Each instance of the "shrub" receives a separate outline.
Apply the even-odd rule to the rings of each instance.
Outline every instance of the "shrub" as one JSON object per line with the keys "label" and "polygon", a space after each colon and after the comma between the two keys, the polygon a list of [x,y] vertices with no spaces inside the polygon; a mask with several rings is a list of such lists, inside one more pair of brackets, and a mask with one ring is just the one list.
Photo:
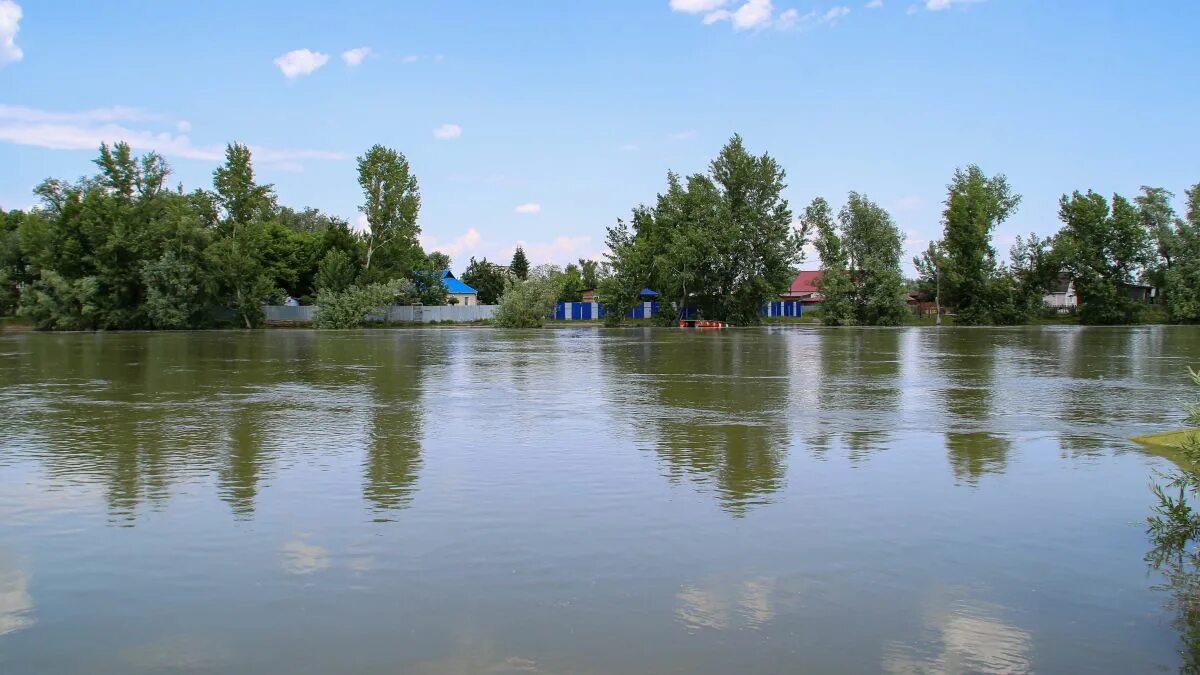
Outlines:
{"label": "shrub", "polygon": [[560,286],[557,279],[551,276],[532,276],[525,281],[511,284],[506,290],[493,317],[494,325],[506,328],[530,328],[541,327],[553,312],[560,292]]}
{"label": "shrub", "polygon": [[396,280],[386,283],[379,283],[362,286],[351,286],[342,291],[319,290],[317,298],[317,305],[313,323],[316,327],[326,329],[341,329],[354,328],[363,325],[367,315],[374,310],[390,305],[397,296],[411,291],[403,281]]}

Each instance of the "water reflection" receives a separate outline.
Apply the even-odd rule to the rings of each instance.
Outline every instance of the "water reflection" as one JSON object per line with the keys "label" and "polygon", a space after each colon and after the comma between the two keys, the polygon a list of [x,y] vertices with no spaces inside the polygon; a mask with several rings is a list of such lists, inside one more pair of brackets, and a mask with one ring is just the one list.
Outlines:
{"label": "water reflection", "polygon": [[940,330],[924,335],[923,346],[925,353],[931,356],[943,383],[935,392],[948,419],[945,425],[945,441],[951,467],[956,479],[972,484],[988,473],[1001,473],[1006,469],[1011,443],[1005,434],[994,432],[996,424],[992,419],[995,391],[998,387],[994,381],[997,353],[994,335],[969,330]]}
{"label": "water reflection", "polygon": [[6,360],[6,374],[13,384],[2,389],[3,398],[19,414],[0,417],[0,434],[10,439],[18,457],[38,458],[53,483],[91,482],[102,484],[111,519],[118,524],[133,525],[142,507],[161,508],[169,499],[172,485],[206,474],[215,476],[218,494],[238,519],[252,519],[259,494],[286,452],[290,459],[305,448],[319,448],[325,453],[364,446],[364,497],[380,510],[407,505],[419,470],[423,414],[420,401],[422,367],[431,359],[425,334],[382,332],[327,334],[305,331],[290,331],[242,340],[219,334],[119,334],[28,336]]}
{"label": "water reflection", "polygon": [[282,548],[282,567],[285,572],[295,575],[308,575],[328,569],[331,564],[330,553],[325,547],[307,542],[307,535],[302,535],[298,538],[284,544]]}
{"label": "water reflection", "polygon": [[27,628],[33,625],[35,621],[33,613],[34,605],[29,589],[29,575],[8,556],[0,555],[0,636]]}
{"label": "water reflection", "polygon": [[1031,651],[1032,637],[1026,630],[998,619],[1000,608],[961,598],[962,592],[949,592],[934,600],[924,614],[924,635],[918,640],[885,644],[882,671],[895,674],[932,673],[1022,673],[1032,671]]}
{"label": "water reflection", "polygon": [[438,357],[428,351],[435,346],[419,338],[383,343],[374,343],[366,361],[374,366],[367,375],[371,393],[364,474],[363,495],[376,509],[382,511],[400,508],[409,504],[416,489],[416,480],[421,467],[421,443],[424,421],[424,410],[421,403],[423,369],[426,363]]}
{"label": "water reflection", "polygon": [[609,390],[620,421],[639,443],[648,444],[661,459],[670,481],[690,480],[702,486],[712,486],[723,509],[738,517],[754,505],[769,503],[771,495],[783,487],[790,423],[787,406],[789,390],[787,345],[779,335],[768,333],[656,333],[653,339],[617,339],[603,342],[604,361],[613,379]]}
{"label": "water reflection", "polygon": [[756,629],[771,621],[776,615],[777,581],[771,577],[758,577],[744,580],[728,580],[714,579],[702,584],[686,584],[677,594],[676,619],[690,630],[707,629],[724,630],[731,627]]}
{"label": "water reflection", "polygon": [[[811,420],[812,428],[807,437],[809,446],[822,453],[835,438],[847,449],[852,462],[863,461],[872,451],[885,447],[898,422],[897,415],[901,400],[901,331],[891,329],[875,330],[823,331],[818,350],[820,369],[816,400],[818,414]],[[804,382],[798,382],[796,386],[811,386]]]}

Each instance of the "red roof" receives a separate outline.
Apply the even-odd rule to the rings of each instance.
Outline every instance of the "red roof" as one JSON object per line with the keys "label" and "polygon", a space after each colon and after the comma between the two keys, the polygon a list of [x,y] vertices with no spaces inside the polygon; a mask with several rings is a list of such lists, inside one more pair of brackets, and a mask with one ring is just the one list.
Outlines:
{"label": "red roof", "polygon": [[791,284],[787,292],[782,295],[787,296],[794,296],[815,293],[819,292],[817,285],[822,272],[818,271],[800,271]]}

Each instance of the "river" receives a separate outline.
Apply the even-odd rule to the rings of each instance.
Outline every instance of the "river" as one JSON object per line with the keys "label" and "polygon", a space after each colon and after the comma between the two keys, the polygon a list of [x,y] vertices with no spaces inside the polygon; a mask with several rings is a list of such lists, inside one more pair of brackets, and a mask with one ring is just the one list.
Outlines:
{"label": "river", "polygon": [[1179,667],[1178,641],[1158,578],[1144,563],[1152,472],[1172,466],[1126,438],[1178,426],[1180,406],[1195,396],[1184,367],[1200,362],[1200,331],[1191,328],[839,329],[771,327],[722,331],[574,328],[523,332],[465,329],[0,335],[0,673],[673,673],[1170,672]]}

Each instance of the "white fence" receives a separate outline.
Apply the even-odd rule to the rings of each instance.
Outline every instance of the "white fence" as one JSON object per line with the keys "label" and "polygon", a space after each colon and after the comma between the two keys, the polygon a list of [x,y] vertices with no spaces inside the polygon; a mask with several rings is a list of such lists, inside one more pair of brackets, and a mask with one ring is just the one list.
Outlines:
{"label": "white fence", "polygon": [[[386,314],[378,313],[368,315],[367,320],[395,323],[409,322],[424,323],[447,321],[456,322],[470,322],[490,319],[497,309],[497,305],[406,306],[394,305],[388,308]],[[316,307],[312,306],[281,306],[272,305],[263,307],[266,322],[309,323],[313,321]]]}

